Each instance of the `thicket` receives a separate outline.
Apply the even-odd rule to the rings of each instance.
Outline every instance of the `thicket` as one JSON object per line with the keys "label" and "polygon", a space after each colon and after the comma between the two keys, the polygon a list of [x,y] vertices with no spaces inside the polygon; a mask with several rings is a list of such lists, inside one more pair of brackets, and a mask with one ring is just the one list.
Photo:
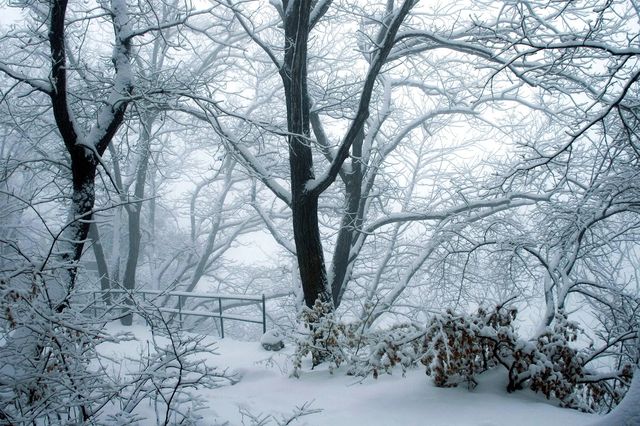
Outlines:
{"label": "thicket", "polygon": [[477,377],[488,370],[499,369],[506,375],[506,391],[511,392],[528,388],[558,402],[562,406],[589,412],[608,412],[622,400],[630,384],[637,359],[636,352],[635,362],[618,360],[603,372],[588,365],[607,351],[590,346],[581,348],[576,344],[581,331],[576,322],[569,320],[563,312],[557,313],[552,324],[532,339],[526,340],[520,337],[514,324],[518,313],[516,308],[501,304],[489,309],[481,307],[473,314],[457,314],[449,310],[444,313],[433,316],[425,326],[410,324],[397,325],[385,330],[373,330],[366,327],[366,322],[358,321],[347,323],[339,320],[326,304],[317,301],[313,309],[305,309],[301,315],[302,321],[307,324],[306,331],[297,337],[293,376],[299,377],[305,356],[311,355],[312,368],[322,363],[327,363],[331,372],[343,365],[347,374],[378,377],[380,373],[391,373],[394,367],[400,367],[403,373],[421,364],[438,387],[453,387],[464,384],[471,389],[478,385]]}
{"label": "thicket", "polygon": [[[214,348],[200,337],[184,333],[169,324],[152,304],[138,300],[134,295],[127,296],[127,302],[133,302],[134,306],[113,300],[109,311],[99,310],[90,299],[77,292],[71,293],[65,309],[51,302],[46,290],[56,276],[35,271],[17,275],[0,281],[0,381],[0,424],[22,425],[97,424],[133,424],[152,414],[159,424],[198,424],[202,419],[198,413],[205,403],[193,391],[200,388],[213,388],[236,380],[224,371],[209,367],[203,360],[214,355]],[[144,318],[152,332],[152,338],[138,354],[129,358],[113,358],[99,346],[106,343],[119,343],[134,337],[129,333],[110,334],[104,325],[131,310]]]}

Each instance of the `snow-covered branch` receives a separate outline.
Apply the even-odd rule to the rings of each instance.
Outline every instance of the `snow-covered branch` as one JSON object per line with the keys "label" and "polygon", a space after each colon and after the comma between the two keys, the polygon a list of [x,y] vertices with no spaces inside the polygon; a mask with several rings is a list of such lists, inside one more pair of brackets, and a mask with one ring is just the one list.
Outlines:
{"label": "snow-covered branch", "polygon": [[416,0],[405,0],[400,8],[395,13],[388,26],[381,27],[381,37],[383,41],[374,55],[362,89],[356,114],[350,125],[348,130],[338,149],[334,160],[327,171],[315,180],[307,183],[306,188],[309,193],[321,194],[334,182],[340,171],[344,162],[348,157],[352,145],[362,130],[370,113],[370,103],[375,83],[382,68],[389,60],[389,55],[394,45],[397,32],[412,8],[416,4]]}
{"label": "snow-covered branch", "polygon": [[364,232],[368,234],[383,226],[394,223],[413,221],[422,221],[443,220],[458,215],[483,209],[494,210],[492,209],[501,210],[505,208],[510,208],[519,207],[549,200],[551,194],[539,194],[511,193],[499,198],[489,199],[483,199],[467,202],[463,205],[440,211],[432,212],[405,212],[392,214],[384,218],[378,220],[366,226]]}

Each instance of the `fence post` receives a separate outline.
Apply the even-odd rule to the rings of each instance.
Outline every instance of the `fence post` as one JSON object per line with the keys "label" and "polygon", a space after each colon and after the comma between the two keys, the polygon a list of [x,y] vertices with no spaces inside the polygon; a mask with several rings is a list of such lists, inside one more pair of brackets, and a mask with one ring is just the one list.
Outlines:
{"label": "fence post", "polygon": [[179,321],[180,328],[182,329],[183,325],[182,306],[183,302],[182,295],[179,295],[178,298]]}
{"label": "fence post", "polygon": [[263,292],[262,297],[262,318],[263,330],[263,334],[266,333],[266,305],[265,296]]}
{"label": "fence post", "polygon": [[218,298],[219,318],[220,322],[220,326],[221,338],[224,339],[224,326],[222,314],[222,299],[220,298]]}

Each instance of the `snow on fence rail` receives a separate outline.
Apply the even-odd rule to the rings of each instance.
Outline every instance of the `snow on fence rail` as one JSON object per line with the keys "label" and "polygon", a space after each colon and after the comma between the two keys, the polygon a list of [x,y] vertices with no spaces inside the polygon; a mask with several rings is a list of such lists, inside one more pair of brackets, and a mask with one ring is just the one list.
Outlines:
{"label": "snow on fence rail", "polygon": [[[224,320],[229,320],[252,323],[262,324],[262,331],[266,333],[266,302],[265,295],[235,295],[208,293],[201,293],[178,291],[166,291],[142,289],[130,293],[134,295],[140,295],[144,303],[152,296],[156,300],[160,298],[165,298],[162,306],[157,308],[160,312],[171,314],[170,320],[177,317],[181,325],[185,316],[205,317],[217,319],[220,325],[220,337],[224,339]],[[100,302],[106,305],[101,309],[108,309],[111,294],[130,294],[128,290],[121,289],[104,290],[79,292],[92,297],[92,309],[97,317]],[[261,318],[255,318],[225,313],[223,309],[253,304],[259,304],[261,308]],[[193,309],[184,309],[185,304],[190,299],[205,301],[217,301],[217,311],[209,311]],[[170,298],[177,298],[175,308],[166,307],[171,303]],[[238,301],[238,304],[225,306],[224,301]]]}

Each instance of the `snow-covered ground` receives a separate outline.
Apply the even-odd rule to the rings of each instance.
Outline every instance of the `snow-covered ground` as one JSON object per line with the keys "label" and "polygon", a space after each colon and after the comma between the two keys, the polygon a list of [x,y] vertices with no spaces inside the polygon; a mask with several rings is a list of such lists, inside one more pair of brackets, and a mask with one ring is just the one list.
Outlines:
{"label": "snow-covered ground", "polygon": [[[332,375],[325,368],[304,371],[299,379],[289,377],[291,366],[288,356],[292,350],[290,346],[277,353],[265,351],[258,342],[242,342],[226,339],[217,341],[218,355],[209,360],[213,365],[233,370],[242,377],[236,385],[200,391],[201,395],[208,401],[206,409],[200,413],[203,417],[203,425],[221,424],[226,421],[230,425],[252,424],[246,412],[258,418],[270,418],[275,426],[277,421],[292,414],[297,408],[307,404],[308,409],[321,411],[300,418],[291,423],[297,425],[434,425],[475,425],[479,426],[518,425],[568,426],[590,424],[599,417],[557,407],[542,397],[526,391],[507,395],[502,373],[488,373],[480,377],[479,384],[472,392],[464,388],[441,389],[434,386],[422,369],[411,370],[404,378],[399,370],[392,375],[381,375],[377,380],[370,377],[365,379],[349,377],[339,370]],[[118,355],[134,355],[149,336],[144,327],[135,327],[131,330],[139,340],[103,347],[104,351]]]}

